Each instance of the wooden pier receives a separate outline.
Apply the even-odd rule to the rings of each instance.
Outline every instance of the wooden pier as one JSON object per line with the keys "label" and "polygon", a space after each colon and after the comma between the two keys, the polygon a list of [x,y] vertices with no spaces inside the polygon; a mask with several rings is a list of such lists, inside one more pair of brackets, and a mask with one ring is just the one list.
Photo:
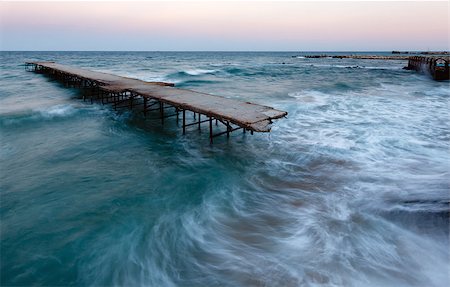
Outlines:
{"label": "wooden pier", "polygon": [[[64,83],[66,86],[84,88],[89,90],[89,96],[91,103],[95,100],[101,101],[102,104],[111,103],[115,109],[122,108],[134,109],[139,106],[144,116],[153,111],[157,111],[162,122],[169,117],[176,117],[177,123],[181,117],[183,133],[185,135],[187,127],[196,126],[200,131],[202,123],[209,123],[209,135],[211,144],[214,137],[226,134],[228,138],[231,132],[241,129],[245,132],[270,132],[272,121],[286,116],[287,112],[274,109],[270,107],[185,89],[174,88],[174,84],[159,82],[146,82],[141,80],[130,78],[63,65],[53,62],[27,62],[25,65],[27,70],[48,75]],[[214,133],[219,127],[213,128],[213,120],[216,127],[220,123],[224,126],[225,130]],[[193,122],[188,122],[187,113],[193,113]]]}
{"label": "wooden pier", "polygon": [[408,70],[413,70],[428,74],[432,76],[434,80],[449,80],[450,78],[449,63],[450,57],[446,56],[413,56],[408,58],[408,66],[404,68]]}

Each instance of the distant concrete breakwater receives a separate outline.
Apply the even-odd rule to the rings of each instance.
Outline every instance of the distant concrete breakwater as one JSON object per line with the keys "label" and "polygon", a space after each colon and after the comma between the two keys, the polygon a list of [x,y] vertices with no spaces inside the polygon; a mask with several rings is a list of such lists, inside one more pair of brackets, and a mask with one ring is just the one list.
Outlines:
{"label": "distant concrete breakwater", "polygon": [[448,51],[425,51],[421,52],[407,51],[392,51],[392,54],[403,54],[420,55],[450,55],[450,52]]}
{"label": "distant concrete breakwater", "polygon": [[[417,52],[410,52],[392,51],[392,55],[357,55],[353,54],[347,55],[335,55],[319,54],[313,55],[297,56],[293,56],[293,57],[316,58],[325,58],[346,59],[358,59],[381,60],[409,60],[410,57],[416,55],[440,56],[445,55],[449,55],[450,52],[446,51],[439,51]],[[398,55],[403,54],[405,55]]]}
{"label": "distant concrete breakwater", "polygon": [[[354,59],[364,59],[383,60],[409,60],[407,59],[411,56],[397,56],[399,55],[393,56],[372,55],[328,55],[325,54],[321,55],[307,55],[302,57],[307,58],[328,58],[347,59],[347,58]],[[298,56],[293,56],[296,57]]]}
{"label": "distant concrete breakwater", "polygon": [[[408,55],[410,56],[388,55],[334,55],[330,56],[325,54],[317,55],[293,56],[293,57],[312,58],[354,59],[384,60],[401,60],[408,61],[408,65],[403,69],[409,70],[413,70],[430,75],[435,81],[450,80],[450,74],[449,65],[450,59],[447,52],[421,52],[427,56]],[[403,53],[401,52],[395,53],[395,51],[392,52],[395,54]]]}

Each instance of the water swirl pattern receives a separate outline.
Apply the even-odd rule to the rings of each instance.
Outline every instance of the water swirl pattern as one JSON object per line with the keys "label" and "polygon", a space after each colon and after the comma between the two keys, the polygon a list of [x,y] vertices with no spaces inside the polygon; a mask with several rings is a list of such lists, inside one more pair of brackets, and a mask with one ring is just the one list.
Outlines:
{"label": "water swirl pattern", "polygon": [[[449,187],[450,158],[449,83],[432,81],[425,75],[402,69],[406,62],[345,59],[306,59],[299,53],[143,52],[2,52],[0,98],[0,144],[1,286],[403,286],[446,286],[449,282]],[[175,120],[168,119],[162,127],[160,120],[144,120],[141,115],[123,110],[116,113],[110,106],[82,102],[82,91],[68,88],[49,78],[24,71],[24,61],[50,60],[65,64],[150,81],[174,82],[177,86],[270,106],[289,112],[289,118],[276,122],[270,134],[232,134],[231,140],[221,137],[210,146],[205,130],[198,132],[194,126],[184,137]]]}

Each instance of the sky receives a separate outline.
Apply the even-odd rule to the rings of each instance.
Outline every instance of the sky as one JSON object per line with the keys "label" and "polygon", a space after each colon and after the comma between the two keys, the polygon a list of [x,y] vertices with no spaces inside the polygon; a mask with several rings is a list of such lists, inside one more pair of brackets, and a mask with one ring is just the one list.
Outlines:
{"label": "sky", "polygon": [[56,50],[95,51],[382,51],[403,50],[410,51],[449,50],[449,1],[378,1],[374,2],[362,1],[287,1],[154,1],[124,2],[116,1],[38,2],[20,2],[0,2],[0,50],[52,51]]}

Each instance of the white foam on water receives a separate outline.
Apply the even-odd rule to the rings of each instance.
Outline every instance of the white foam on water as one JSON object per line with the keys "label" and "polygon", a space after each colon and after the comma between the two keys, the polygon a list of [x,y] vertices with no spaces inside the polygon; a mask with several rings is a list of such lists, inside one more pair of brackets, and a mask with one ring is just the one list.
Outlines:
{"label": "white foam on water", "polygon": [[[13,273],[8,282],[20,284],[23,278],[46,285],[69,284],[99,286],[377,286],[447,286],[449,255],[448,230],[448,139],[448,86],[411,74],[385,71],[379,78],[362,76],[362,69],[347,69],[345,77],[335,79],[339,70],[329,69],[310,69],[311,80],[300,75],[268,82],[266,77],[276,70],[249,78],[237,76],[217,87],[216,91],[232,91],[289,112],[288,118],[276,122],[271,135],[233,135],[233,141],[220,140],[212,146],[204,145],[205,132],[182,137],[174,124],[166,124],[164,130],[174,132],[169,136],[154,130],[142,130],[129,121],[130,114],[111,112],[105,121],[92,126],[85,125],[98,122],[97,112],[79,125],[78,110],[99,109],[102,105],[76,104],[74,99],[30,106],[23,114],[2,117],[1,125],[10,120],[50,123],[42,126],[0,126],[9,140],[22,139],[18,144],[1,144],[0,157],[16,170],[3,178],[6,188],[23,190],[21,197],[6,198],[5,221],[9,256],[3,258]],[[171,60],[162,64],[177,72],[165,76],[135,69],[135,63],[128,63],[120,56],[117,63],[123,63],[122,72],[134,69],[133,77],[149,80],[162,80],[166,78],[198,79],[187,75],[186,67],[211,67],[208,63],[177,64]],[[249,59],[239,66],[249,72],[257,60]],[[255,87],[265,96],[258,98],[248,91]],[[231,64],[223,63],[216,70],[226,70]],[[206,73],[201,69],[190,71],[192,75]],[[345,83],[349,88],[337,88],[335,83]],[[277,57],[263,62],[277,63]],[[61,99],[58,87],[54,96]],[[354,61],[363,66],[368,61]],[[48,94],[45,88],[40,95]]]}
{"label": "white foam on water", "polygon": [[191,70],[185,70],[184,72],[187,74],[194,76],[206,74],[211,74],[215,72],[216,72],[216,70],[202,69],[193,69]]}
{"label": "white foam on water", "polygon": [[313,90],[303,90],[305,91],[300,91],[288,93],[288,96],[293,97],[297,99],[301,105],[306,105],[319,106],[327,104],[328,95],[319,91]]}
{"label": "white foam on water", "polygon": [[73,115],[76,111],[76,110],[73,105],[70,105],[65,104],[61,105],[58,105],[50,107],[46,109],[41,109],[37,111],[44,117],[47,118],[59,117],[63,117]]}
{"label": "white foam on water", "polygon": [[[41,121],[57,119],[70,117],[76,115],[81,108],[71,104],[59,104],[48,107],[42,107],[34,109],[31,109],[16,111],[11,110],[10,113],[4,114],[1,117],[1,124],[5,126],[9,126],[20,125],[24,123],[41,122]],[[94,105],[94,106],[88,108],[97,111],[99,109]]]}

